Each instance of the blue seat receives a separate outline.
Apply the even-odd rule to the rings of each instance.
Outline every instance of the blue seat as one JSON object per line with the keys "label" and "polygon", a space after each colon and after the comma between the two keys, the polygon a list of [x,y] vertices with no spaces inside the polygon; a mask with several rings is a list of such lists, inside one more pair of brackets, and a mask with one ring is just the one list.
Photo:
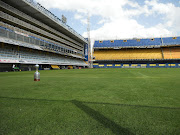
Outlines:
{"label": "blue seat", "polygon": [[169,45],[175,45],[180,44],[180,37],[176,37],[176,39],[173,39],[173,37],[169,37],[167,38],[163,38],[143,39],[135,40],[137,39],[132,39],[124,41],[125,40],[114,40],[114,42],[111,42],[111,40],[105,40],[101,42],[103,43],[98,42],[100,41],[95,41],[94,43],[94,47],[137,47],[146,46],[146,47],[150,46],[154,46]]}
{"label": "blue seat", "polygon": [[166,37],[168,38],[163,38],[163,45],[175,45],[180,44],[180,37],[176,37],[176,39],[173,39],[173,37]]}

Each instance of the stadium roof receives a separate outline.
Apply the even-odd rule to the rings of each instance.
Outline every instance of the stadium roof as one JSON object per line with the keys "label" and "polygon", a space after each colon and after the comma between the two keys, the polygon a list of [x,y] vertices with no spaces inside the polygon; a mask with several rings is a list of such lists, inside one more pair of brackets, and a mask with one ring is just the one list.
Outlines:
{"label": "stadium roof", "polygon": [[37,3],[32,0],[5,0],[5,2],[12,6],[17,8],[23,12],[33,17],[42,22],[55,29],[72,38],[76,40],[81,43],[87,43],[87,40],[79,34],[69,26],[63,23],[58,17],[53,14],[48,10],[46,9],[38,3]]}

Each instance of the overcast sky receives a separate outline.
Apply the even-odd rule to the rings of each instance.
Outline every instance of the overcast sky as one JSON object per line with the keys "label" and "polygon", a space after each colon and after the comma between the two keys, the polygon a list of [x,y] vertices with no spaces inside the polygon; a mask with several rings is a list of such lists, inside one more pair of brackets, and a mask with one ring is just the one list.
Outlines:
{"label": "overcast sky", "polygon": [[161,37],[174,36],[180,36],[180,0],[35,0],[38,2],[57,16],[61,18],[62,14],[67,17],[67,24],[79,33],[85,37],[87,37],[87,20],[88,12],[90,15],[90,26],[91,32],[90,30],[91,38],[94,39],[104,40],[107,39],[118,39],[141,38]]}

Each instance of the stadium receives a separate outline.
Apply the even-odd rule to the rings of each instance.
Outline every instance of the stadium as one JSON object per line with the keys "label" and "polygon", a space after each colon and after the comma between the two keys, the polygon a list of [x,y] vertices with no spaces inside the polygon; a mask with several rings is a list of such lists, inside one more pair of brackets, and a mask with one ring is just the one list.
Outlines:
{"label": "stadium", "polygon": [[180,67],[180,37],[168,37],[164,38],[159,38],[141,39],[119,40],[109,40],[101,41],[103,40],[95,41],[94,46],[94,60],[93,67],[96,68],[176,68]]}
{"label": "stadium", "polygon": [[[121,39],[100,40],[101,38],[95,40],[92,48],[90,44],[91,38],[85,38],[77,32],[66,23],[66,17],[59,18],[40,4],[32,0],[0,0],[0,102],[0,134],[20,135],[28,134],[37,135],[41,134],[62,135],[140,135],[179,135],[180,111],[180,90],[180,36],[164,37]],[[34,77],[38,73],[38,80]]]}
{"label": "stadium", "polygon": [[[20,1],[17,3],[14,1],[9,0],[7,1],[0,1],[1,10],[0,13],[1,20],[0,23],[0,37],[1,46],[0,59],[0,71],[12,71],[12,64],[16,64],[16,68],[24,71],[33,69],[33,64],[40,64],[40,69],[57,68],[55,69],[64,68],[72,68],[87,67],[87,64],[85,62],[87,55],[85,49],[87,49],[87,40],[85,39],[71,28],[72,27],[67,26],[64,22],[39,4],[34,2],[30,0]],[[18,6],[18,9],[14,8]]]}

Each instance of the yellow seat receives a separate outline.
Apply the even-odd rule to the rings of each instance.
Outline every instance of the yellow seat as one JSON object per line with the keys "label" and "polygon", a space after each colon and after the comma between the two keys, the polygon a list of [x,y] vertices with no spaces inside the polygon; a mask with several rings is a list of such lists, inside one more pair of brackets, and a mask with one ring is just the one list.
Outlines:
{"label": "yellow seat", "polygon": [[165,48],[163,49],[164,59],[179,59],[180,57],[180,48]]}
{"label": "yellow seat", "polygon": [[94,51],[95,60],[117,60],[134,59],[162,59],[162,54],[161,49],[157,48],[159,49],[131,49],[115,50],[102,50]]}

